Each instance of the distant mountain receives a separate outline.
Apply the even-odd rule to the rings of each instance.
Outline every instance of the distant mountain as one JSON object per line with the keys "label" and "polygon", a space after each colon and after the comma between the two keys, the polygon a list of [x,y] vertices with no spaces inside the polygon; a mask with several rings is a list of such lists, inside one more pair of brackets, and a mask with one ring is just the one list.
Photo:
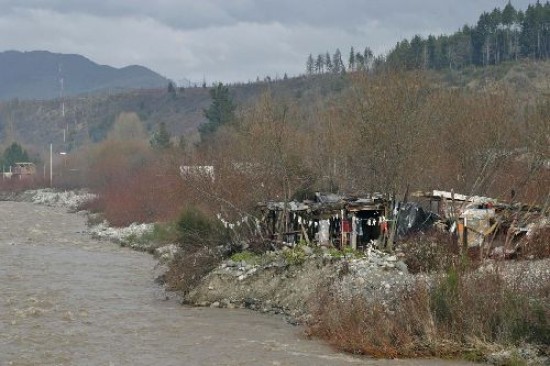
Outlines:
{"label": "distant mountain", "polygon": [[83,56],[70,54],[58,54],[45,51],[33,51],[27,52],[8,51],[0,53],[0,100],[6,100],[15,98],[24,99],[52,99],[60,96],[61,86],[60,80],[63,80],[64,96],[70,96],[108,91],[116,91],[136,89],[163,88],[168,85],[169,80],[154,72],[142,66],[129,66],[118,69],[110,66],[96,64]]}

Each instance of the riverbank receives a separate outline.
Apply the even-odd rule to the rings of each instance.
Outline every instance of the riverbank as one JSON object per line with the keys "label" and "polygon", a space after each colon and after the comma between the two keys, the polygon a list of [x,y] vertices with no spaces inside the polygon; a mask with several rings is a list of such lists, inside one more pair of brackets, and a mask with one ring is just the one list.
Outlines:
{"label": "riverbank", "polygon": [[[411,274],[399,258],[373,250],[366,256],[357,257],[350,255],[337,258],[327,253],[310,253],[299,264],[290,264],[284,260],[284,252],[241,261],[227,260],[202,279],[198,286],[183,296],[185,302],[193,305],[226,308],[247,308],[265,313],[285,314],[289,321],[307,325],[310,335],[324,339],[338,348],[351,353],[362,353],[384,357],[456,357],[499,365],[548,365],[550,361],[548,357],[548,330],[543,316],[539,323],[531,318],[547,307],[527,306],[526,302],[539,301],[542,291],[547,291],[550,280],[550,260],[526,261],[488,261],[474,270],[460,273],[456,290],[445,287],[453,283],[448,273],[430,274]],[[483,317],[505,316],[497,326],[502,335],[502,343],[468,335],[466,324],[477,317],[479,330],[487,326]],[[463,337],[437,339],[436,334],[446,334],[442,326],[436,326],[438,315],[428,309],[436,302],[453,313],[448,315],[450,320],[464,331]],[[517,326],[518,335],[526,342],[509,343],[504,336],[507,327]],[[397,341],[395,349],[390,347],[398,336],[407,333],[411,328],[414,334]],[[414,338],[423,332],[430,333],[433,338],[428,345],[423,337]],[[368,344],[380,342],[383,338],[388,342],[372,348]],[[441,290],[456,291],[456,295],[442,295]],[[441,295],[440,300],[429,293]],[[473,335],[480,334],[470,328]],[[533,340],[543,342],[537,346]],[[446,302],[455,299],[457,304]]]}
{"label": "riverbank", "polygon": [[[7,201],[26,202],[65,209],[70,212],[85,216],[87,220],[87,233],[97,240],[107,241],[129,247],[136,250],[154,253],[159,246],[158,243],[146,239],[147,235],[153,232],[154,228],[154,224],[141,224],[133,223],[126,227],[111,227],[107,221],[101,219],[99,215],[95,215],[80,209],[83,204],[95,198],[95,195],[86,190],[66,191],[61,191],[47,188],[45,189],[30,190],[19,192],[0,192],[0,201]],[[164,260],[169,260],[173,254],[175,250],[174,246],[168,246],[163,248],[159,249],[159,255],[164,255]]]}
{"label": "riverbank", "polygon": [[[410,274],[406,265],[399,257],[373,250],[366,254],[337,252],[319,248],[313,249],[306,246],[300,246],[258,256],[250,255],[235,256],[223,262],[203,278],[193,289],[182,295],[185,303],[197,306],[217,308],[247,308],[265,313],[284,314],[290,322],[315,325],[319,315],[316,311],[323,302],[329,300],[325,295],[332,294],[331,300],[338,299],[335,303],[341,308],[359,298],[367,300],[366,305],[376,303],[391,304],[400,296],[414,289],[420,283],[431,285],[434,276]],[[515,262],[488,261],[474,271],[473,275],[495,275],[505,280],[511,285],[521,285],[526,291],[535,291],[541,284],[550,283],[550,264],[547,260]],[[475,360],[504,365],[543,365],[548,363],[548,358],[542,358],[538,349],[529,346],[512,348],[510,344],[497,345],[477,340],[480,347],[474,350]],[[88,233],[94,237],[132,247],[131,243],[136,243],[134,249],[149,251],[154,246],[135,239],[151,231],[153,225],[132,225],[127,228],[110,228],[105,222],[88,228]],[[87,193],[41,191],[24,192],[13,199],[66,208],[73,211],[78,207],[76,203],[87,197]],[[349,326],[340,319],[338,326],[343,327]],[[350,312],[366,309],[345,309]],[[322,337],[333,343],[331,337]],[[453,356],[464,356],[459,353]]]}
{"label": "riverbank", "polygon": [[[396,257],[377,251],[371,251],[368,256],[359,256],[355,253],[343,255],[336,251],[332,252],[320,250],[316,252],[306,247],[272,252],[259,256],[250,255],[238,261],[228,259],[202,279],[201,283],[185,296],[185,300],[193,305],[219,307],[245,307],[263,312],[274,313],[282,313],[291,317],[294,321],[305,322],[308,318],[308,302],[319,289],[329,284],[335,284],[351,294],[364,291],[366,296],[389,296],[392,292],[405,288],[414,280],[414,276],[408,273],[406,265]],[[298,263],[287,260],[293,251],[303,251],[303,258]]]}

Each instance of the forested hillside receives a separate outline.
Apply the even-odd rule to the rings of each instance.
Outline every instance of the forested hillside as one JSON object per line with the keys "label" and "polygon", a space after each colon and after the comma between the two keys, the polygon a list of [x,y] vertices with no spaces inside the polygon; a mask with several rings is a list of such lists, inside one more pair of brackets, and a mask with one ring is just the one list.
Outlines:
{"label": "forested hillside", "polygon": [[461,68],[471,65],[480,66],[497,65],[503,62],[525,58],[536,60],[546,60],[550,58],[550,2],[542,3],[538,1],[533,5],[529,5],[525,11],[515,9],[510,1],[503,9],[496,8],[491,12],[481,14],[476,25],[472,26],[466,25],[459,31],[451,35],[431,35],[426,39],[417,35],[413,39],[400,41],[386,57],[387,65],[413,69],[417,68],[430,69]]}
{"label": "forested hillside", "polygon": [[538,60],[548,60],[550,56],[550,2],[542,3],[538,1],[524,10],[517,10],[510,1],[503,9],[496,8],[492,11],[481,14],[476,25],[465,25],[456,33],[449,35],[429,35],[426,39],[418,34],[410,40],[404,39],[385,55],[376,56],[368,46],[363,49],[352,48],[347,52],[336,49],[333,53],[327,52],[315,56],[310,54],[306,61],[306,75],[326,73],[344,73],[386,67],[406,69],[457,70],[472,67],[495,65],[523,59]]}

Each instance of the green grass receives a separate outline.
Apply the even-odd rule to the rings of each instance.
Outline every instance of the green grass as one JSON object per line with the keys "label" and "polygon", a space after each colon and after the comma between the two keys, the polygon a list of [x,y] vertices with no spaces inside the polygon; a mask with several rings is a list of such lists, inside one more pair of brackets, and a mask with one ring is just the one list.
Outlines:
{"label": "green grass", "polygon": [[249,264],[257,264],[261,261],[262,257],[258,255],[249,251],[242,251],[244,252],[239,252],[234,254],[231,256],[231,260],[235,262],[241,262],[243,261]]}

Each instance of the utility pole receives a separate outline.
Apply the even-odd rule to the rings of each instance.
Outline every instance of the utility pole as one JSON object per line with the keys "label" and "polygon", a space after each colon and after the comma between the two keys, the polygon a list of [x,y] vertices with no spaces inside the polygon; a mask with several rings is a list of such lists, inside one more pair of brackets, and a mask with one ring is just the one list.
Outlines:
{"label": "utility pole", "polygon": [[52,189],[53,185],[53,170],[52,166],[53,162],[53,144],[50,144],[50,179],[50,186]]}

